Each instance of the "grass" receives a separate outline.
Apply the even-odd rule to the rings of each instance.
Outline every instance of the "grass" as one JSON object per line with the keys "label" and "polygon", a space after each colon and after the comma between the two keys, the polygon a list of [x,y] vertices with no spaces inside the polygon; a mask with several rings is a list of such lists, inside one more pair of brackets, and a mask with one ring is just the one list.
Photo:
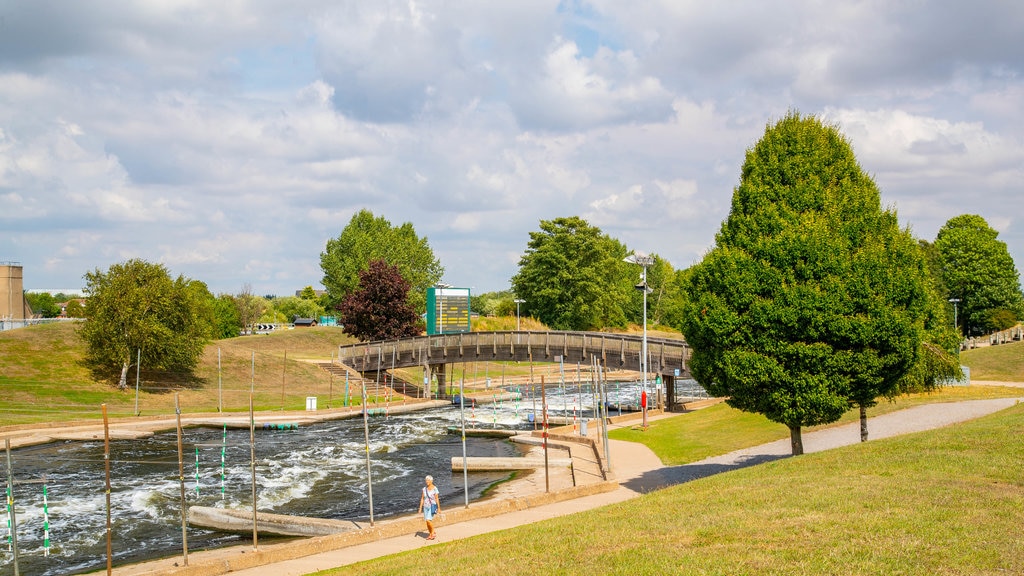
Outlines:
{"label": "grass", "polygon": [[[761,444],[789,438],[789,430],[784,425],[772,422],[762,415],[743,412],[722,403],[677,417],[653,420],[645,431],[638,426],[613,430],[609,434],[610,438],[643,443],[653,450],[666,465],[684,464]],[[901,396],[891,402],[884,400],[874,407],[868,409],[868,418],[924,404],[995,398],[1014,398],[1024,396],[1024,389],[998,386],[957,386],[944,388],[932,393]],[[838,422],[827,426],[840,425],[859,421],[859,409],[849,410]],[[805,432],[827,427],[820,426],[805,429]]]}
{"label": "grass", "polygon": [[766,574],[882,574],[931,575],[1024,573],[1024,544],[1018,533],[1024,517],[1024,486],[1019,467],[1024,458],[1024,404],[997,414],[960,425],[771,462],[659,490],[621,504],[364,562],[318,573],[323,575],[422,574],[645,574],[761,575]]}
{"label": "grass", "polygon": [[[187,379],[178,374],[142,370],[137,405],[142,416],[173,414],[176,393],[183,413],[217,412],[220,405],[225,412],[247,411],[250,390],[254,391],[254,407],[258,410],[304,410],[306,396],[318,396],[318,407],[339,406],[344,394],[344,383],[315,365],[312,361],[329,361],[338,345],[353,341],[336,327],[317,327],[221,340],[208,345],[192,377]],[[84,363],[85,348],[75,333],[75,324],[60,323],[0,332],[0,413],[4,425],[13,425],[95,419],[101,417],[100,405],[106,403],[111,418],[135,415],[135,370],[129,372],[129,390],[119,391],[107,381],[96,379]]]}
{"label": "grass", "polygon": [[1024,340],[996,346],[987,346],[961,352],[961,363],[971,368],[971,379],[976,380],[1007,381],[1024,382]]}

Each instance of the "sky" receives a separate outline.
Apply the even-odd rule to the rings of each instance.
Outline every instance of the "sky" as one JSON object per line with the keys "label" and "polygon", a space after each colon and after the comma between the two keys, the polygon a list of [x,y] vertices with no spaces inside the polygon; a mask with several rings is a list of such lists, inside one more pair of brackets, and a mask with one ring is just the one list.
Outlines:
{"label": "sky", "polygon": [[171,273],[205,282],[212,292],[289,295],[306,286],[321,287],[320,253],[364,207],[396,226],[409,221],[426,238],[445,270],[443,282],[479,293],[508,289],[530,237],[543,220],[578,215],[633,250],[661,255],[679,270],[700,262],[727,216],[746,150],[790,110],[817,117],[840,128],[889,207],[917,238],[933,241],[944,222],[962,213],[980,214],[1007,245],[1019,270],[1024,261],[1024,5],[1017,0],[737,1],[374,1],[318,0],[205,2],[196,0],[106,1],[0,0],[0,261],[21,263],[26,290],[81,289],[85,273],[133,258],[164,264]]}

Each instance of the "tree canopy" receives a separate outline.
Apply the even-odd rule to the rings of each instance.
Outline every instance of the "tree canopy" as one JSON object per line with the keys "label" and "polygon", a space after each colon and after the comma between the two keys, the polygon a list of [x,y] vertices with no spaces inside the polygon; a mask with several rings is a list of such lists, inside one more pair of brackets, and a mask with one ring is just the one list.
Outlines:
{"label": "tree canopy", "polygon": [[79,330],[86,343],[88,360],[99,372],[120,371],[119,388],[125,388],[128,369],[140,353],[142,365],[150,369],[180,372],[192,372],[213,330],[213,298],[204,283],[179,276],[174,280],[163,265],[134,259],[111,266],[105,273],[98,269],[86,274],[86,321]]}
{"label": "tree canopy", "polygon": [[622,260],[628,253],[624,245],[578,217],[564,217],[541,222],[539,231],[531,232],[527,248],[520,260],[518,273],[511,279],[513,291],[517,297],[525,300],[521,309],[521,314],[529,314],[555,330],[585,330],[611,326],[625,326],[624,304],[630,302],[633,273]]}
{"label": "tree canopy", "polygon": [[917,359],[925,305],[924,271],[921,253],[908,231],[899,228],[895,213],[881,209],[878,188],[859,166],[850,145],[834,127],[823,125],[818,119],[793,113],[768,128],[760,141],[747,151],[739,185],[734,191],[731,212],[716,237],[716,246],[685,277],[687,296],[683,312],[683,331],[694,352],[689,367],[711,394],[729,397],[730,406],[761,414],[790,428],[793,454],[803,453],[801,427],[836,421],[853,404],[868,404],[892,391]]}
{"label": "tree canopy", "polygon": [[980,215],[960,215],[949,220],[939,231],[934,245],[938,255],[941,277],[950,298],[959,299],[957,319],[964,335],[971,335],[1010,327],[1024,316],[1024,299],[1021,294],[1019,274],[1004,242],[997,239],[998,235]]}
{"label": "tree canopy", "polygon": [[425,306],[426,290],[441,280],[443,273],[443,268],[430,247],[426,237],[420,238],[416,233],[412,224],[408,222],[396,227],[383,217],[376,217],[368,210],[364,209],[356,213],[338,237],[328,240],[325,251],[321,255],[321,267],[324,274],[322,282],[328,293],[332,304],[337,304],[354,291],[359,283],[359,273],[367,268],[370,262],[378,259],[396,267],[411,286],[409,298],[415,309],[421,309]]}
{"label": "tree canopy", "polygon": [[420,317],[410,305],[408,295],[410,284],[401,274],[397,267],[378,259],[370,262],[368,268],[359,273],[359,285],[340,304],[339,309],[345,332],[362,340],[381,340],[420,335],[422,331],[420,324]]}

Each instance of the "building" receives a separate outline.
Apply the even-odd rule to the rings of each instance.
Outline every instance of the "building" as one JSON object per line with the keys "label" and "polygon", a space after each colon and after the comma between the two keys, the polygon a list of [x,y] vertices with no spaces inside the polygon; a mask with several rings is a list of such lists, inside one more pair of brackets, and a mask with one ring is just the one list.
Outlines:
{"label": "building", "polygon": [[0,262],[0,319],[15,320],[23,320],[32,318],[33,314],[24,293],[23,280],[23,269],[19,262]]}

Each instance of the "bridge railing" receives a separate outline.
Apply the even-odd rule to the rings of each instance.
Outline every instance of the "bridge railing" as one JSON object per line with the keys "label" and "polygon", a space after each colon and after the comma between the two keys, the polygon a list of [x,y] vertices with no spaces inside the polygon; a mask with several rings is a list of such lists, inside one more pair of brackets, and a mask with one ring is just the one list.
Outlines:
{"label": "bridge railing", "polygon": [[[639,370],[644,338],[638,335],[594,332],[544,331],[494,331],[422,336],[397,340],[377,341],[340,346],[338,360],[362,372],[389,368],[461,362],[508,360],[550,362],[559,361],[589,363],[594,355],[609,367]],[[650,359],[650,371],[672,374],[677,370],[685,372],[690,350],[683,340],[648,337],[648,355]]]}

